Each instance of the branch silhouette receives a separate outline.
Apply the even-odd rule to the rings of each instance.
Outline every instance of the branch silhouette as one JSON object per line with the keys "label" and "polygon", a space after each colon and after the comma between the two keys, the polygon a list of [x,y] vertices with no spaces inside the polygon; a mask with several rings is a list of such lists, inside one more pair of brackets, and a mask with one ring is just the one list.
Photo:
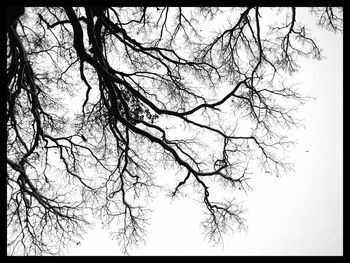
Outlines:
{"label": "branch silhouette", "polygon": [[[262,8],[258,7],[220,8],[145,7],[28,7],[8,9],[7,18],[7,207],[8,253],[15,255],[60,255],[69,243],[78,244],[90,223],[88,218],[92,215],[101,219],[104,226],[110,228],[112,237],[118,240],[125,254],[131,247],[144,240],[149,217],[148,203],[157,192],[165,190],[172,199],[178,197],[190,187],[194,189],[205,211],[205,216],[202,224],[207,238],[214,243],[222,243],[222,237],[235,226],[244,230],[243,208],[235,201],[235,190],[249,190],[248,176],[257,165],[266,173],[279,175],[292,169],[292,164],[283,159],[286,148],[293,143],[286,138],[283,131],[300,125],[293,114],[307,99],[294,88],[284,83],[284,74],[296,72],[298,57],[322,58],[321,49],[296,15],[298,8]],[[335,32],[342,32],[342,8],[325,7],[310,9],[319,25]],[[158,184],[154,169],[161,165],[179,171],[178,176],[166,186]],[[224,10],[230,13],[230,20],[211,33],[202,25],[209,25],[225,14]],[[283,14],[284,18],[267,25],[266,12]],[[220,199],[210,189],[220,186],[229,197]]]}

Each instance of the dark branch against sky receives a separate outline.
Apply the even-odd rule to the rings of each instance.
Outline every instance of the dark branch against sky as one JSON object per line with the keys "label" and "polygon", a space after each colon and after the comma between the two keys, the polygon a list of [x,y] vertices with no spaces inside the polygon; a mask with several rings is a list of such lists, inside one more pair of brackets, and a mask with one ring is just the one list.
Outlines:
{"label": "dark branch against sky", "polygon": [[[301,123],[292,115],[307,99],[292,86],[284,83],[285,74],[293,74],[298,68],[298,57],[322,59],[322,49],[313,39],[297,8],[261,8],[257,7],[223,8],[205,7],[197,8],[165,7],[63,7],[26,7],[24,14],[18,8],[8,9],[7,42],[7,203],[8,253],[16,255],[33,255],[60,254],[69,242],[75,242],[84,235],[91,214],[101,219],[119,242],[124,252],[144,239],[149,216],[148,201],[160,191],[168,192],[170,198],[178,197],[191,186],[201,201],[205,214],[202,224],[207,238],[214,243],[222,243],[222,236],[235,226],[245,229],[242,207],[235,200],[235,190],[247,191],[247,177],[257,165],[265,172],[278,175],[293,168],[285,157],[286,148],[293,142],[286,138],[284,130],[296,127]],[[342,8],[310,8],[318,25],[335,32],[342,32]],[[179,176],[166,186],[157,184],[157,174],[152,171],[158,165],[177,168]],[[210,189],[218,185],[229,192],[227,197],[221,200],[212,196]]]}

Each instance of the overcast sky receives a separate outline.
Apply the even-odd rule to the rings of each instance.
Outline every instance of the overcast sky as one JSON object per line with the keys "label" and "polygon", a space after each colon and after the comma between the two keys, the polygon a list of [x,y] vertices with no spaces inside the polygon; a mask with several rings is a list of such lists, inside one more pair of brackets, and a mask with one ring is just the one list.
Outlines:
{"label": "overcast sky", "polygon": [[[203,216],[198,203],[189,197],[172,201],[161,192],[152,205],[153,209],[145,245],[140,244],[139,248],[130,250],[131,255],[343,255],[343,106],[343,36],[313,27],[313,35],[324,51],[325,59],[321,61],[309,60],[300,60],[300,70],[288,80],[297,84],[301,93],[316,97],[300,109],[298,118],[303,118],[305,127],[287,134],[297,142],[290,155],[295,165],[295,171],[278,178],[257,171],[249,182],[252,189],[245,198],[243,205],[246,210],[245,216],[248,228],[246,232],[237,232],[224,238],[224,246],[213,246],[204,239],[200,225]],[[79,245],[72,245],[67,255],[122,255],[117,243],[109,239],[108,230],[101,230],[98,226],[87,234],[85,240]],[[162,171],[163,176],[171,176],[174,171]]]}

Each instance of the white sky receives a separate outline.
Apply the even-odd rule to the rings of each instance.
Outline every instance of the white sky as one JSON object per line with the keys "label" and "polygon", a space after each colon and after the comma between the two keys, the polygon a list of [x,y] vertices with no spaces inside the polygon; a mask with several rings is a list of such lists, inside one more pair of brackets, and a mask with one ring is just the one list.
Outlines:
{"label": "white sky", "polygon": [[[325,59],[321,61],[309,60],[300,60],[300,70],[292,77],[291,81],[297,83],[301,94],[316,97],[300,109],[299,117],[304,119],[305,127],[287,134],[298,143],[289,155],[295,164],[295,171],[278,178],[259,172],[251,176],[250,185],[253,189],[249,191],[243,204],[247,211],[244,216],[248,227],[247,231],[224,237],[224,247],[218,246],[214,247],[204,239],[200,223],[203,218],[198,203],[189,197],[176,200],[172,202],[162,192],[155,200],[145,245],[140,244],[139,248],[130,250],[131,255],[343,255],[343,249],[343,118],[343,36],[313,27],[312,34],[324,51]],[[67,255],[122,255],[121,250],[116,241],[109,240],[108,231],[97,227],[88,233],[80,245],[72,245]],[[171,176],[172,171],[168,171],[161,176]]]}

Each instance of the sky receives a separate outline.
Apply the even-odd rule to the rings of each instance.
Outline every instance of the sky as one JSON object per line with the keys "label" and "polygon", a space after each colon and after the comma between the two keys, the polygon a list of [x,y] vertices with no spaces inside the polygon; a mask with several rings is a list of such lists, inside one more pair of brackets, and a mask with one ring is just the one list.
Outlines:
{"label": "sky", "polygon": [[[162,193],[156,197],[152,205],[153,211],[147,231],[146,242],[135,249],[130,250],[130,255],[239,255],[243,256],[256,255],[285,255],[302,256],[306,255],[321,256],[329,255],[336,256],[343,255],[343,36],[313,26],[312,33],[318,44],[323,49],[325,58],[321,61],[301,59],[299,71],[288,79],[297,84],[299,91],[314,98],[307,102],[297,113],[298,117],[303,119],[304,128],[285,133],[297,143],[291,150],[290,156],[295,165],[294,171],[277,178],[257,171],[249,182],[252,189],[248,192],[242,204],[246,210],[244,215],[248,227],[246,232],[235,232],[224,237],[224,245],[214,246],[205,239],[199,224],[203,218],[198,203],[189,196],[172,201]],[[89,232],[80,245],[72,245],[66,255],[99,255],[110,256],[122,254],[117,242],[109,239],[108,230],[102,230],[99,224]],[[161,176],[172,176],[174,171],[158,170]]]}

